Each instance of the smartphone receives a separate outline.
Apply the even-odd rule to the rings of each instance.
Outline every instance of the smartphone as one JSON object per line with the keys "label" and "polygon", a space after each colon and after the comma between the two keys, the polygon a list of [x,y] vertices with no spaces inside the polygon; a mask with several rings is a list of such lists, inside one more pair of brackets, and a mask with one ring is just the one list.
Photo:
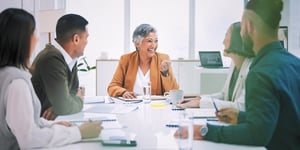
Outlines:
{"label": "smartphone", "polygon": [[138,143],[134,140],[101,140],[102,145],[105,146],[136,146],[137,144]]}

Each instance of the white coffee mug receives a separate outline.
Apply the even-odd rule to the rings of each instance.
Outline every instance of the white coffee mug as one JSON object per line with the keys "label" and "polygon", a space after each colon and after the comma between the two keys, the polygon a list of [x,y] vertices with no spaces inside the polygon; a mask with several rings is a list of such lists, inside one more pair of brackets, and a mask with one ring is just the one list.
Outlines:
{"label": "white coffee mug", "polygon": [[170,90],[169,92],[165,92],[164,95],[165,96],[166,96],[168,100],[171,104],[176,105],[179,101],[183,99],[184,95],[184,91],[182,90]]}

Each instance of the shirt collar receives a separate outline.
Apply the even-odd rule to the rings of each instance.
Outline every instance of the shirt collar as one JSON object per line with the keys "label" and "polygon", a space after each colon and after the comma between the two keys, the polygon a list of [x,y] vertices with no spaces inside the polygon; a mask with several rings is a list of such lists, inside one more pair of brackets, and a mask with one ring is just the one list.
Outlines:
{"label": "shirt collar", "polygon": [[78,59],[79,58],[72,59],[70,55],[66,52],[62,46],[58,43],[57,42],[55,39],[53,45],[60,51],[64,58],[64,59],[68,66],[71,72],[72,70],[72,69],[76,63]]}
{"label": "shirt collar", "polygon": [[251,63],[250,69],[258,63],[262,58],[263,57],[269,53],[272,52],[276,51],[280,51],[287,50],[283,48],[282,44],[278,41],[273,41],[275,42],[272,42],[268,44],[267,43],[264,47],[263,46],[260,50],[256,55],[253,60],[252,65]]}

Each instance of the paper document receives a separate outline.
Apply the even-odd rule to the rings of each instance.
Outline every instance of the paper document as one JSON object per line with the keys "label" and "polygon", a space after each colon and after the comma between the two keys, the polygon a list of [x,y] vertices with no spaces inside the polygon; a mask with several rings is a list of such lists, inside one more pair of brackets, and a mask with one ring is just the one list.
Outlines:
{"label": "paper document", "polygon": [[[151,95],[151,100],[165,100],[168,98],[166,96],[158,95]],[[136,100],[134,101],[139,100],[143,101],[141,100],[143,100],[143,96],[137,96],[136,98],[130,99],[125,98],[121,97],[118,97],[119,99],[127,101],[131,101]]]}
{"label": "paper document", "polygon": [[142,102],[143,101],[142,97],[138,96],[139,97],[131,99],[120,97],[118,97],[118,99],[126,102],[137,103]]}
{"label": "paper document", "polygon": [[218,126],[227,126],[231,124],[229,124],[224,122],[216,121],[207,121],[207,124]]}
{"label": "paper document", "polygon": [[193,117],[216,117],[215,113],[215,109],[213,108],[202,108],[198,109],[197,107],[197,109],[191,108],[187,108],[186,111],[188,111],[189,114],[193,114]]}
{"label": "paper document", "polygon": [[117,121],[106,121],[102,122],[102,123],[101,127],[102,125],[103,129],[107,130],[105,129],[121,129],[125,127],[126,126],[124,126]]}
{"label": "paper document", "polygon": [[62,121],[77,122],[94,121],[117,121],[117,118],[115,114],[108,114],[100,113],[102,114],[96,113],[87,113],[81,112],[79,113],[73,114],[71,115],[59,116],[54,120],[57,121]]}
{"label": "paper document", "polygon": [[166,100],[168,98],[166,96],[158,95],[151,95],[151,100]]}
{"label": "paper document", "polygon": [[104,130],[106,129],[102,130],[99,136],[100,137],[94,138],[82,139],[81,142],[100,142],[102,140],[117,139],[124,140],[122,139],[127,139],[125,132],[120,129],[110,130]]}
{"label": "paper document", "polygon": [[94,105],[84,110],[85,112],[92,113],[104,113],[121,114],[128,113],[137,109],[138,109],[138,106],[136,105],[117,104],[94,104]]}
{"label": "paper document", "polygon": [[105,101],[105,97],[103,96],[85,96],[84,99],[84,104],[100,103],[104,103]]}
{"label": "paper document", "polygon": [[[102,121],[102,125],[101,123],[102,128],[106,130],[109,129],[121,129],[125,127],[125,126],[122,125],[116,120],[112,121]],[[84,123],[86,122],[90,122],[88,121],[79,121],[73,120],[75,121],[70,121],[73,125],[80,126]],[[99,120],[95,120],[93,121],[97,121]]]}

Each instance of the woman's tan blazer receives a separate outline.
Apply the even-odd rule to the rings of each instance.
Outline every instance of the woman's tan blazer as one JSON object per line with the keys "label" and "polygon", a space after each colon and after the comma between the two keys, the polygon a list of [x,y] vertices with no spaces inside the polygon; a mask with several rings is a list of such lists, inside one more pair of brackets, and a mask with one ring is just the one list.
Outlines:
{"label": "woman's tan blazer", "polygon": [[[139,63],[139,56],[138,51],[136,51],[131,53],[125,54],[120,58],[118,66],[110,83],[107,89],[109,95],[114,97],[121,96],[125,91],[129,91],[132,92],[134,87],[136,77],[138,69]],[[166,54],[158,53],[156,52],[154,56],[152,58],[150,66],[150,78],[152,89],[151,88],[152,95],[163,95],[163,93],[172,89],[179,89],[176,79],[174,75],[171,66],[169,69],[169,75],[166,77],[162,75],[159,69],[160,65],[163,60],[170,60],[169,56]]]}

